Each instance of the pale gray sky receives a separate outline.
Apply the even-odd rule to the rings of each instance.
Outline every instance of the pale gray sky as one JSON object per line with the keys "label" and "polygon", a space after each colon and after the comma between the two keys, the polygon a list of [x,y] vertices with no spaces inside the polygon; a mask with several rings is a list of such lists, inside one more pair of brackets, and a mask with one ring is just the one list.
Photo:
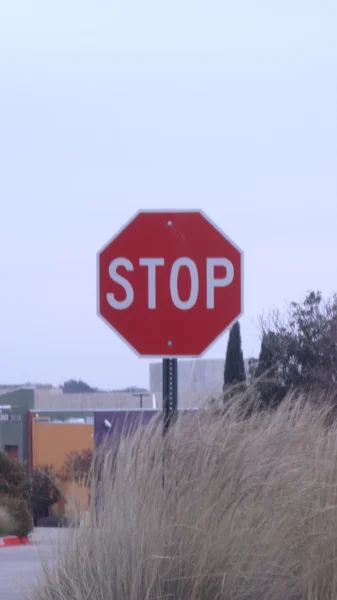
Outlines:
{"label": "pale gray sky", "polygon": [[[0,0],[0,188],[1,224],[0,247],[1,298],[0,327],[0,381],[44,381],[59,384],[69,377],[83,378],[93,385],[112,387],[148,383],[148,361],[137,358],[96,315],[96,252],[138,208],[202,208],[245,251],[245,315],[241,322],[245,356],[259,353],[257,318],[263,309],[303,296],[308,288],[318,288],[328,295],[337,288],[337,4],[335,0],[231,0],[195,1],[187,0]],[[225,355],[225,337],[206,355],[213,358]]]}

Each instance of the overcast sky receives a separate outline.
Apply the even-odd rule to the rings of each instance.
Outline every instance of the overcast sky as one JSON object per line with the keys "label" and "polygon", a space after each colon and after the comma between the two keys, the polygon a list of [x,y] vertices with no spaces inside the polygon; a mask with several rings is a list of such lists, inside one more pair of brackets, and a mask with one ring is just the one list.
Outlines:
{"label": "overcast sky", "polygon": [[[0,382],[44,381],[58,385],[68,378],[81,378],[96,386],[148,385],[148,361],[137,358],[96,315],[96,252],[138,208],[202,208],[245,251],[245,314],[241,322],[245,357],[259,352],[258,314],[270,307],[301,298],[309,288],[321,289],[327,296],[337,289],[337,4],[335,0],[203,0],[0,0],[0,275]],[[224,357],[225,337],[206,356]]]}

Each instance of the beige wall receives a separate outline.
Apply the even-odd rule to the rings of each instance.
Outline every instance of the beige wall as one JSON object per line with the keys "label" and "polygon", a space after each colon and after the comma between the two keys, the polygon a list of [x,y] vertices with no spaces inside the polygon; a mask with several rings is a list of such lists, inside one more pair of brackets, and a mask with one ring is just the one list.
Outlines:
{"label": "beige wall", "polygon": [[[76,394],[56,394],[47,390],[35,390],[35,409],[46,410],[69,410],[126,409],[124,410],[139,408],[139,397],[135,397],[127,393],[118,393]],[[199,407],[203,405],[212,397],[218,398],[221,393],[221,387],[220,385],[211,392],[179,392],[179,408],[188,408]],[[158,392],[150,396],[143,396],[143,408],[153,408],[153,396],[154,396],[157,408],[162,409],[162,393]]]}
{"label": "beige wall", "polygon": [[[35,410],[59,410],[63,411],[72,410],[81,410],[114,409],[122,409],[126,410],[139,408],[140,402],[139,396],[135,396],[131,393],[101,393],[79,394],[63,394],[59,388],[53,388],[51,389],[36,389],[34,395],[34,406]],[[184,408],[189,408],[202,406],[211,397],[217,397],[222,393],[221,385],[219,385],[209,392],[179,391],[179,407]],[[157,391],[154,395],[143,396],[143,407],[149,409],[154,408],[153,403],[153,398],[155,399],[156,407],[162,409],[162,393]],[[179,380],[178,382],[178,391],[179,389]]]}
{"label": "beige wall", "polygon": [[[220,387],[211,393],[207,393],[203,392],[200,393],[196,392],[192,392],[178,393],[178,409],[200,408],[204,406],[207,402],[213,398],[217,399],[221,395],[222,391]],[[162,408],[162,393],[156,393],[155,395],[157,407],[160,409]],[[179,389],[179,382],[178,387]]]}
{"label": "beige wall", "polygon": [[[139,396],[135,396],[131,393],[91,393],[69,394],[57,393],[52,390],[37,390],[35,392],[34,408],[42,410],[51,410],[55,409],[66,410],[79,410],[102,409],[128,409],[139,408],[140,402]],[[152,399],[152,395],[143,397],[143,408],[153,408]]]}

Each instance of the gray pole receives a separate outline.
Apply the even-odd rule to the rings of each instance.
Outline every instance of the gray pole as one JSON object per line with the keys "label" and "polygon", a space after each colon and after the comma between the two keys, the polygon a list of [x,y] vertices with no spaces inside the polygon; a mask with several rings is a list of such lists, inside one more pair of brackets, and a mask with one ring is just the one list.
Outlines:
{"label": "gray pole", "polygon": [[139,397],[140,403],[140,409],[143,409],[143,397],[148,397],[151,395],[146,392],[141,392],[137,393],[133,393],[132,396],[135,397]]}

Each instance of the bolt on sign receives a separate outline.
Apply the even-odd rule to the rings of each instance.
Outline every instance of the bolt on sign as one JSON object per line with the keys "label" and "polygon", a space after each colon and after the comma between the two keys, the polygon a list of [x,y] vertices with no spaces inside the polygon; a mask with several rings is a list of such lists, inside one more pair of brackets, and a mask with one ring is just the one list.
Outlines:
{"label": "bolt on sign", "polygon": [[97,254],[98,291],[98,314],[139,356],[156,357],[200,357],[218,337],[241,316],[243,309],[243,252],[201,211],[139,211]]}

